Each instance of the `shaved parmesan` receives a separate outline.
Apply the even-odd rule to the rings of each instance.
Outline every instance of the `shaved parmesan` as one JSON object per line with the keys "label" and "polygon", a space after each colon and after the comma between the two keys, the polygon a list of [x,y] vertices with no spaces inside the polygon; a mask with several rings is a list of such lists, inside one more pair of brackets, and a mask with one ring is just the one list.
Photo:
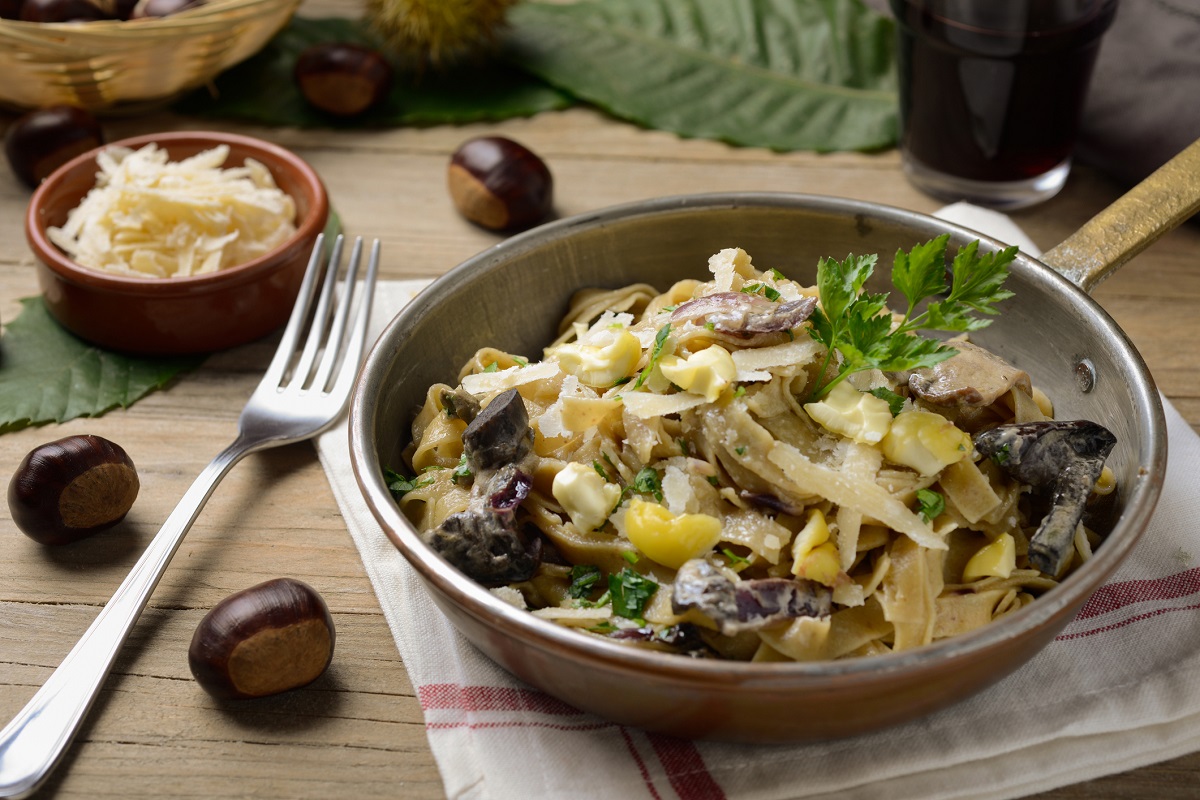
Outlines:
{"label": "shaved parmesan", "polygon": [[706,403],[705,397],[684,392],[668,395],[662,395],[645,392],[634,392],[622,396],[625,407],[632,415],[640,419],[647,419],[685,411]]}
{"label": "shaved parmesan", "polygon": [[260,163],[248,158],[243,166],[222,169],[230,150],[225,144],[176,162],[169,162],[167,152],[150,143],[137,151],[113,147],[100,152],[95,186],[69,214],[64,226],[48,228],[49,239],[80,265],[103,271],[146,278],[173,278],[213,273],[263,256],[293,236],[296,210],[293,199],[278,189],[269,171]]}
{"label": "shaved parmesan", "polygon": [[733,289],[733,281],[735,274],[745,277],[752,274],[751,261],[750,256],[743,250],[739,248],[728,248],[722,250],[710,257],[708,265],[715,279],[715,292],[727,292]]}
{"label": "shaved parmesan", "polygon": [[560,372],[557,363],[549,361],[530,364],[526,367],[516,366],[494,372],[475,373],[465,376],[462,381],[462,388],[473,395],[481,395],[505,390],[536,381],[553,377]]}
{"label": "shaved parmesan", "polygon": [[737,350],[731,353],[739,374],[738,380],[743,380],[741,373],[753,373],[771,368],[804,364],[813,361],[823,349],[822,345],[808,337],[800,337],[792,341],[770,346]]}

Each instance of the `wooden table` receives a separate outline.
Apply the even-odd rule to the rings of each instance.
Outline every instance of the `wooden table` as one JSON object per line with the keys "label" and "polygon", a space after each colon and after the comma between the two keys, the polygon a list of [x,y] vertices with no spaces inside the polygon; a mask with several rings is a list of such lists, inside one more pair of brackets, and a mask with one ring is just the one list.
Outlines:
{"label": "wooden table", "polygon": [[[439,798],[445,795],[425,737],[419,704],[311,445],[300,444],[249,457],[224,480],[195,525],[158,588],[76,742],[39,797],[102,797]],[[545,157],[556,179],[557,211],[564,216],[646,197],[703,191],[752,190],[811,192],[875,201],[926,212],[940,206],[905,183],[896,154],[776,154],[638,129],[591,110],[577,109],[498,124],[362,132],[281,130],[222,125],[293,148],[320,172],[349,233],[382,237],[385,278],[433,277],[500,239],[459,218],[445,192],[445,171],[450,152],[469,136],[497,132],[518,139]],[[202,367],[126,410],[0,436],[0,480],[5,484],[25,453],[41,443],[73,433],[95,433],[124,445],[140,470],[142,491],[125,525],[66,548],[45,549],[19,533],[0,506],[0,717],[7,721],[28,699],[84,631],[199,471],[234,435],[237,416],[275,346],[269,340],[211,356]],[[338,634],[336,659],[326,675],[306,689],[246,704],[216,704],[192,680],[185,655],[196,624],[211,606],[235,591],[278,575],[295,577],[316,586],[331,606]],[[1139,346],[1161,388],[1193,425],[1200,423],[1200,312],[1200,229],[1189,227],[1170,234],[1100,288],[1096,296]],[[9,321],[19,312],[18,299],[38,292],[21,220],[30,193],[0,167],[0,320]],[[1054,245],[1119,194],[1119,186],[1081,167],[1059,198],[1014,217],[1041,247]],[[1042,797],[1194,798],[1200,782],[1200,753],[1050,793]],[[197,126],[197,122],[163,113],[105,123],[110,138]]]}

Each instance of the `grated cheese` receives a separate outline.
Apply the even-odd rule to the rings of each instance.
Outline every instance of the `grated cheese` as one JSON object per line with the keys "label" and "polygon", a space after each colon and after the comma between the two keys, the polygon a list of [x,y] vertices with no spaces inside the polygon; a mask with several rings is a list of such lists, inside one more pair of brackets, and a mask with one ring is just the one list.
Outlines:
{"label": "grated cheese", "polygon": [[64,226],[48,228],[49,239],[80,265],[103,271],[148,278],[167,278],[209,274],[265,255],[296,233],[294,199],[278,189],[267,167],[249,158],[243,166],[222,169],[230,150],[225,144],[176,162],[168,161],[167,152],[151,143],[138,150],[111,147],[99,153],[96,185],[69,214]]}
{"label": "grated cheese", "polygon": [[639,419],[647,419],[677,413],[700,406],[706,402],[703,396],[683,392],[669,395],[662,395],[645,392],[633,392],[622,396],[626,410]]}

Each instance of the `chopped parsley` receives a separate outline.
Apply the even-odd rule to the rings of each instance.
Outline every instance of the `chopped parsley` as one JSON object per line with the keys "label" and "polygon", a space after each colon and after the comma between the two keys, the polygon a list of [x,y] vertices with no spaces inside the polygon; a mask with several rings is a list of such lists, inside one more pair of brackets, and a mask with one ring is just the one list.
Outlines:
{"label": "chopped parsley", "polygon": [[676,439],[676,441],[683,456],[690,456],[690,445],[687,440],[683,438]]}
{"label": "chopped parsley", "polygon": [[749,559],[745,557],[737,555],[728,548],[723,548],[721,551],[722,553],[731,565],[742,565],[750,563]]}
{"label": "chopped parsley", "polygon": [[997,449],[991,456],[992,460],[997,464],[1001,466],[1007,464],[1011,457],[1010,444],[1004,444]]}
{"label": "chopped parsley", "polygon": [[648,466],[642,468],[635,477],[632,486],[633,491],[642,494],[650,494],[660,503],[664,500],[661,487],[661,480],[658,472],[652,467]]}
{"label": "chopped parsley", "polygon": [[670,322],[659,329],[656,335],[649,360],[647,364],[638,377],[633,387],[635,390],[641,387],[648,378],[662,356],[671,328]]}
{"label": "chopped parsley", "polygon": [[746,391],[745,386],[739,385],[736,389],[733,395],[734,398],[739,398],[745,395]]}
{"label": "chopped parsley", "polygon": [[575,599],[584,599],[590,594],[594,586],[600,581],[602,574],[599,568],[593,565],[577,565],[572,567],[570,574],[571,582],[568,588],[568,595]]}
{"label": "chopped parsley", "polygon": [[520,368],[524,368],[528,366],[528,361],[522,357],[514,356],[513,355],[512,359]]}
{"label": "chopped parsley", "polygon": [[704,326],[707,330],[711,331],[715,331],[715,323],[711,322],[705,322]]}
{"label": "chopped parsley", "polygon": [[654,580],[626,567],[618,574],[608,576],[608,585],[614,614],[630,619],[641,620],[646,606],[657,590],[659,585]]}
{"label": "chopped parsley", "polygon": [[769,272],[776,281],[786,280],[786,276],[777,269],[773,268]]}
{"label": "chopped parsley", "polygon": [[747,451],[747,446],[736,446],[735,449],[736,454],[740,456],[744,455]]}
{"label": "chopped parsley", "polygon": [[428,476],[421,478],[414,477],[409,478],[389,468],[384,468],[384,475],[388,488],[395,500],[399,500],[410,491],[430,485],[435,481],[434,476]]}
{"label": "chopped parsley", "polygon": [[894,418],[903,410],[904,398],[886,387],[878,387],[870,390],[870,394],[888,403],[889,409]]}
{"label": "chopped parsley", "polygon": [[715,476],[708,476],[707,480],[712,486],[717,487],[720,485],[719,477],[714,475]]}
{"label": "chopped parsley", "polygon": [[635,551],[629,550],[621,550],[621,555],[626,561],[632,565],[638,563],[640,556]]}
{"label": "chopped parsley", "polygon": [[945,511],[946,507],[944,496],[938,492],[927,489],[921,489],[916,492],[917,499],[919,506],[918,513],[927,522],[931,522]]}
{"label": "chopped parsley", "polygon": [[597,461],[593,460],[592,465],[595,470],[606,482],[610,481],[608,474],[604,467]]}
{"label": "chopped parsley", "polygon": [[771,301],[777,301],[781,295],[779,291],[772,287],[764,283],[747,284],[741,288],[740,292],[750,294],[761,294]]}
{"label": "chopped parsley", "polygon": [[473,477],[473,473],[468,463],[468,457],[465,452],[461,457],[459,463],[452,472],[452,478],[456,483],[460,483],[469,480]]}
{"label": "chopped parsley", "polygon": [[[862,291],[876,264],[877,255],[849,256],[843,261],[823,258],[818,264],[817,278],[820,306],[812,313],[810,335],[829,349],[819,374],[824,374],[837,352],[841,355],[834,378],[813,390],[812,399],[817,400],[850,374],[865,370],[900,371],[932,366],[955,355],[957,351],[936,339],[916,335],[918,330],[965,332],[987,327],[992,321],[974,315],[995,315],[997,303],[1013,295],[1001,287],[1008,275],[1008,265],[1015,259],[1017,247],[979,256],[977,240],[960,249],[950,265],[951,283],[946,285],[948,233],[909,250],[896,252],[891,270],[892,283],[906,299],[907,307],[898,325],[886,308],[888,294],[867,294]],[[941,294],[945,298],[927,303],[923,312],[915,313],[919,303]]]}
{"label": "chopped parsley", "polygon": [[499,371],[499,367],[498,362],[494,361],[484,367],[482,371],[484,373],[494,373]]}

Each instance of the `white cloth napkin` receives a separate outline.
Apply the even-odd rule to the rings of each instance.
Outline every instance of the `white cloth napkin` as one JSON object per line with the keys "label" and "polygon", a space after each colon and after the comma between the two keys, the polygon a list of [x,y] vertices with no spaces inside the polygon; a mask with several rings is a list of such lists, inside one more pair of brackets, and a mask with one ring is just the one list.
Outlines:
{"label": "white cloth napkin", "polygon": [[[435,607],[416,574],[381,531],[354,485],[344,423],[318,439],[317,450],[424,710],[429,741],[449,797],[493,800],[651,798],[655,800],[775,800],[798,798],[914,800],[1012,798],[1200,751],[1200,566],[1196,566],[1200,501],[1192,477],[1200,473],[1200,440],[1172,406],[1166,404],[1170,458],[1163,494],[1149,529],[1129,559],[1058,638],[1023,668],[993,687],[946,710],[882,732],[818,744],[757,746],[682,741],[613,724],[572,708],[516,680],[474,649]],[[1037,251],[1006,217],[970,207],[951,207],[948,219]],[[425,283],[408,281],[379,286],[373,324],[378,332]]]}

